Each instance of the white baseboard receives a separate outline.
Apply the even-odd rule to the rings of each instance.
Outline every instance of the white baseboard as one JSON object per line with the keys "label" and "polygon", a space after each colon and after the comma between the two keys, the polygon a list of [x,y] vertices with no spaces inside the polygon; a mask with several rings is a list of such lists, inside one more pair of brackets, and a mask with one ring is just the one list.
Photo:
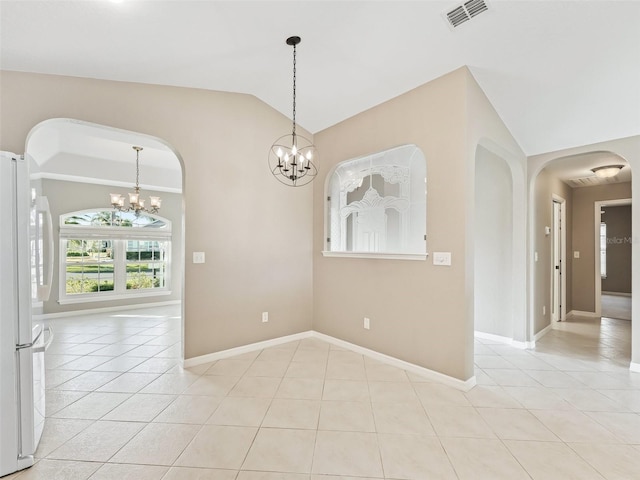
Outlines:
{"label": "white baseboard", "polygon": [[602,291],[601,294],[605,295],[616,296],[631,297],[633,293],[629,292],[630,293],[624,292],[616,292]]}
{"label": "white baseboard", "polygon": [[312,330],[312,336],[319,339],[335,345],[361,354],[389,365],[406,370],[410,372],[437,382],[442,383],[462,391],[468,391],[476,385],[476,380],[474,376],[465,381],[401,360],[339,339]]}
{"label": "white baseboard", "polygon": [[554,324],[558,322],[552,321],[549,325],[544,328],[534,335],[534,341],[537,341],[553,329]]}
{"label": "white baseboard", "polygon": [[187,368],[238,355],[255,351],[306,338],[312,337],[312,331],[307,331],[299,333],[285,336],[232,348],[183,360],[183,367]]}
{"label": "white baseboard", "polygon": [[568,316],[572,315],[579,316],[593,317],[596,318],[601,316],[596,313],[597,312],[591,312],[575,310],[571,310],[567,315]]}
{"label": "white baseboard", "polygon": [[321,333],[314,331],[308,331],[259,342],[183,360],[183,366],[187,368],[233,356],[258,350],[306,338],[316,338],[332,344],[377,360],[383,363],[397,367],[426,378],[455,388],[464,391],[468,391],[476,385],[475,376],[465,381],[383,354]]}
{"label": "white baseboard", "polygon": [[474,331],[474,337],[494,341],[503,344],[511,346],[515,348],[524,349],[530,349],[535,347],[535,342],[527,341],[518,341],[508,337],[478,331]]}
{"label": "white baseboard", "polygon": [[96,308],[53,313],[33,315],[33,318],[39,320],[46,320],[58,318],[63,318],[86,315],[119,311],[159,307],[173,305],[179,305],[182,300],[171,300],[173,301],[158,302],[139,304]]}
{"label": "white baseboard", "polygon": [[630,371],[640,373],[640,363],[638,363],[630,362],[630,368],[629,366]]}

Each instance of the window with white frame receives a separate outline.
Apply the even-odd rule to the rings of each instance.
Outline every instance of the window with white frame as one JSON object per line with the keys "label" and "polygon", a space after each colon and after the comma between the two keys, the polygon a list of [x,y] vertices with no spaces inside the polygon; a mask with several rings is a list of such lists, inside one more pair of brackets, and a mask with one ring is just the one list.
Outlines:
{"label": "window with white frame", "polygon": [[422,258],[426,256],[426,160],[421,150],[415,145],[404,145],[340,163],[334,169],[326,185],[326,255],[338,254],[364,256],[396,256],[411,255]]}
{"label": "window with white frame", "polygon": [[99,209],[68,213],[60,216],[60,303],[94,301],[142,296],[169,294],[171,235],[171,222],[159,216]]}
{"label": "window with white frame", "polygon": [[607,226],[605,222],[600,222],[600,264],[601,278],[607,278]]}

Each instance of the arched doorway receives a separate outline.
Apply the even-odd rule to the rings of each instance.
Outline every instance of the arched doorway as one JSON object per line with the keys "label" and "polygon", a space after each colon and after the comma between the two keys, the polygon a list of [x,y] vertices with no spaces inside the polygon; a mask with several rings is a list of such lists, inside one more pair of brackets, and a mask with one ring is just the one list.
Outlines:
{"label": "arched doorway", "polygon": [[54,118],[39,123],[28,134],[24,153],[29,160],[33,190],[48,197],[54,226],[61,216],[69,212],[100,208],[111,210],[109,194],[116,192],[125,195],[132,190],[136,179],[136,155],[131,146],[141,146],[139,176],[142,197],[153,195],[163,198],[159,214],[171,219],[174,226],[168,258],[171,262],[170,273],[171,285],[159,292],[142,292],[138,295],[123,295],[109,299],[93,298],[75,299],[65,293],[65,254],[61,253],[60,235],[57,228],[53,229],[53,248],[54,266],[51,297],[43,306],[42,314],[50,317],[108,308],[114,310],[145,306],[179,304],[182,313],[184,274],[184,238],[183,163],[178,152],[164,140],[148,135],[72,119]]}

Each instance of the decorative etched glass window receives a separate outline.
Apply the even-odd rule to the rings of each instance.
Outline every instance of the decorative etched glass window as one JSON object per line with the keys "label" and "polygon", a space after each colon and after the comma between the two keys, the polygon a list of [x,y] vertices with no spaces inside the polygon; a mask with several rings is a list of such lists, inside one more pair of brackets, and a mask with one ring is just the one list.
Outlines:
{"label": "decorative etched glass window", "polygon": [[403,254],[426,255],[426,162],[422,152],[416,145],[404,145],[395,148],[339,163],[329,177],[327,185],[327,229],[325,254],[340,252],[363,254]]}
{"label": "decorative etched glass window", "polygon": [[97,209],[65,214],[60,216],[60,302],[92,301],[169,293],[169,282],[171,239],[171,222],[159,216]]}

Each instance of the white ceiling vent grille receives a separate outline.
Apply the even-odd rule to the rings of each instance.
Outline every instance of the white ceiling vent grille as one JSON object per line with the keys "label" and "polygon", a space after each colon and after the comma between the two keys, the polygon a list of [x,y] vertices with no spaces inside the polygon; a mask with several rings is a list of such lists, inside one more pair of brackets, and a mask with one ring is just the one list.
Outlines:
{"label": "white ceiling vent grille", "polygon": [[451,28],[454,28],[469,20],[483,12],[488,11],[488,4],[483,0],[469,0],[449,11],[445,14]]}

